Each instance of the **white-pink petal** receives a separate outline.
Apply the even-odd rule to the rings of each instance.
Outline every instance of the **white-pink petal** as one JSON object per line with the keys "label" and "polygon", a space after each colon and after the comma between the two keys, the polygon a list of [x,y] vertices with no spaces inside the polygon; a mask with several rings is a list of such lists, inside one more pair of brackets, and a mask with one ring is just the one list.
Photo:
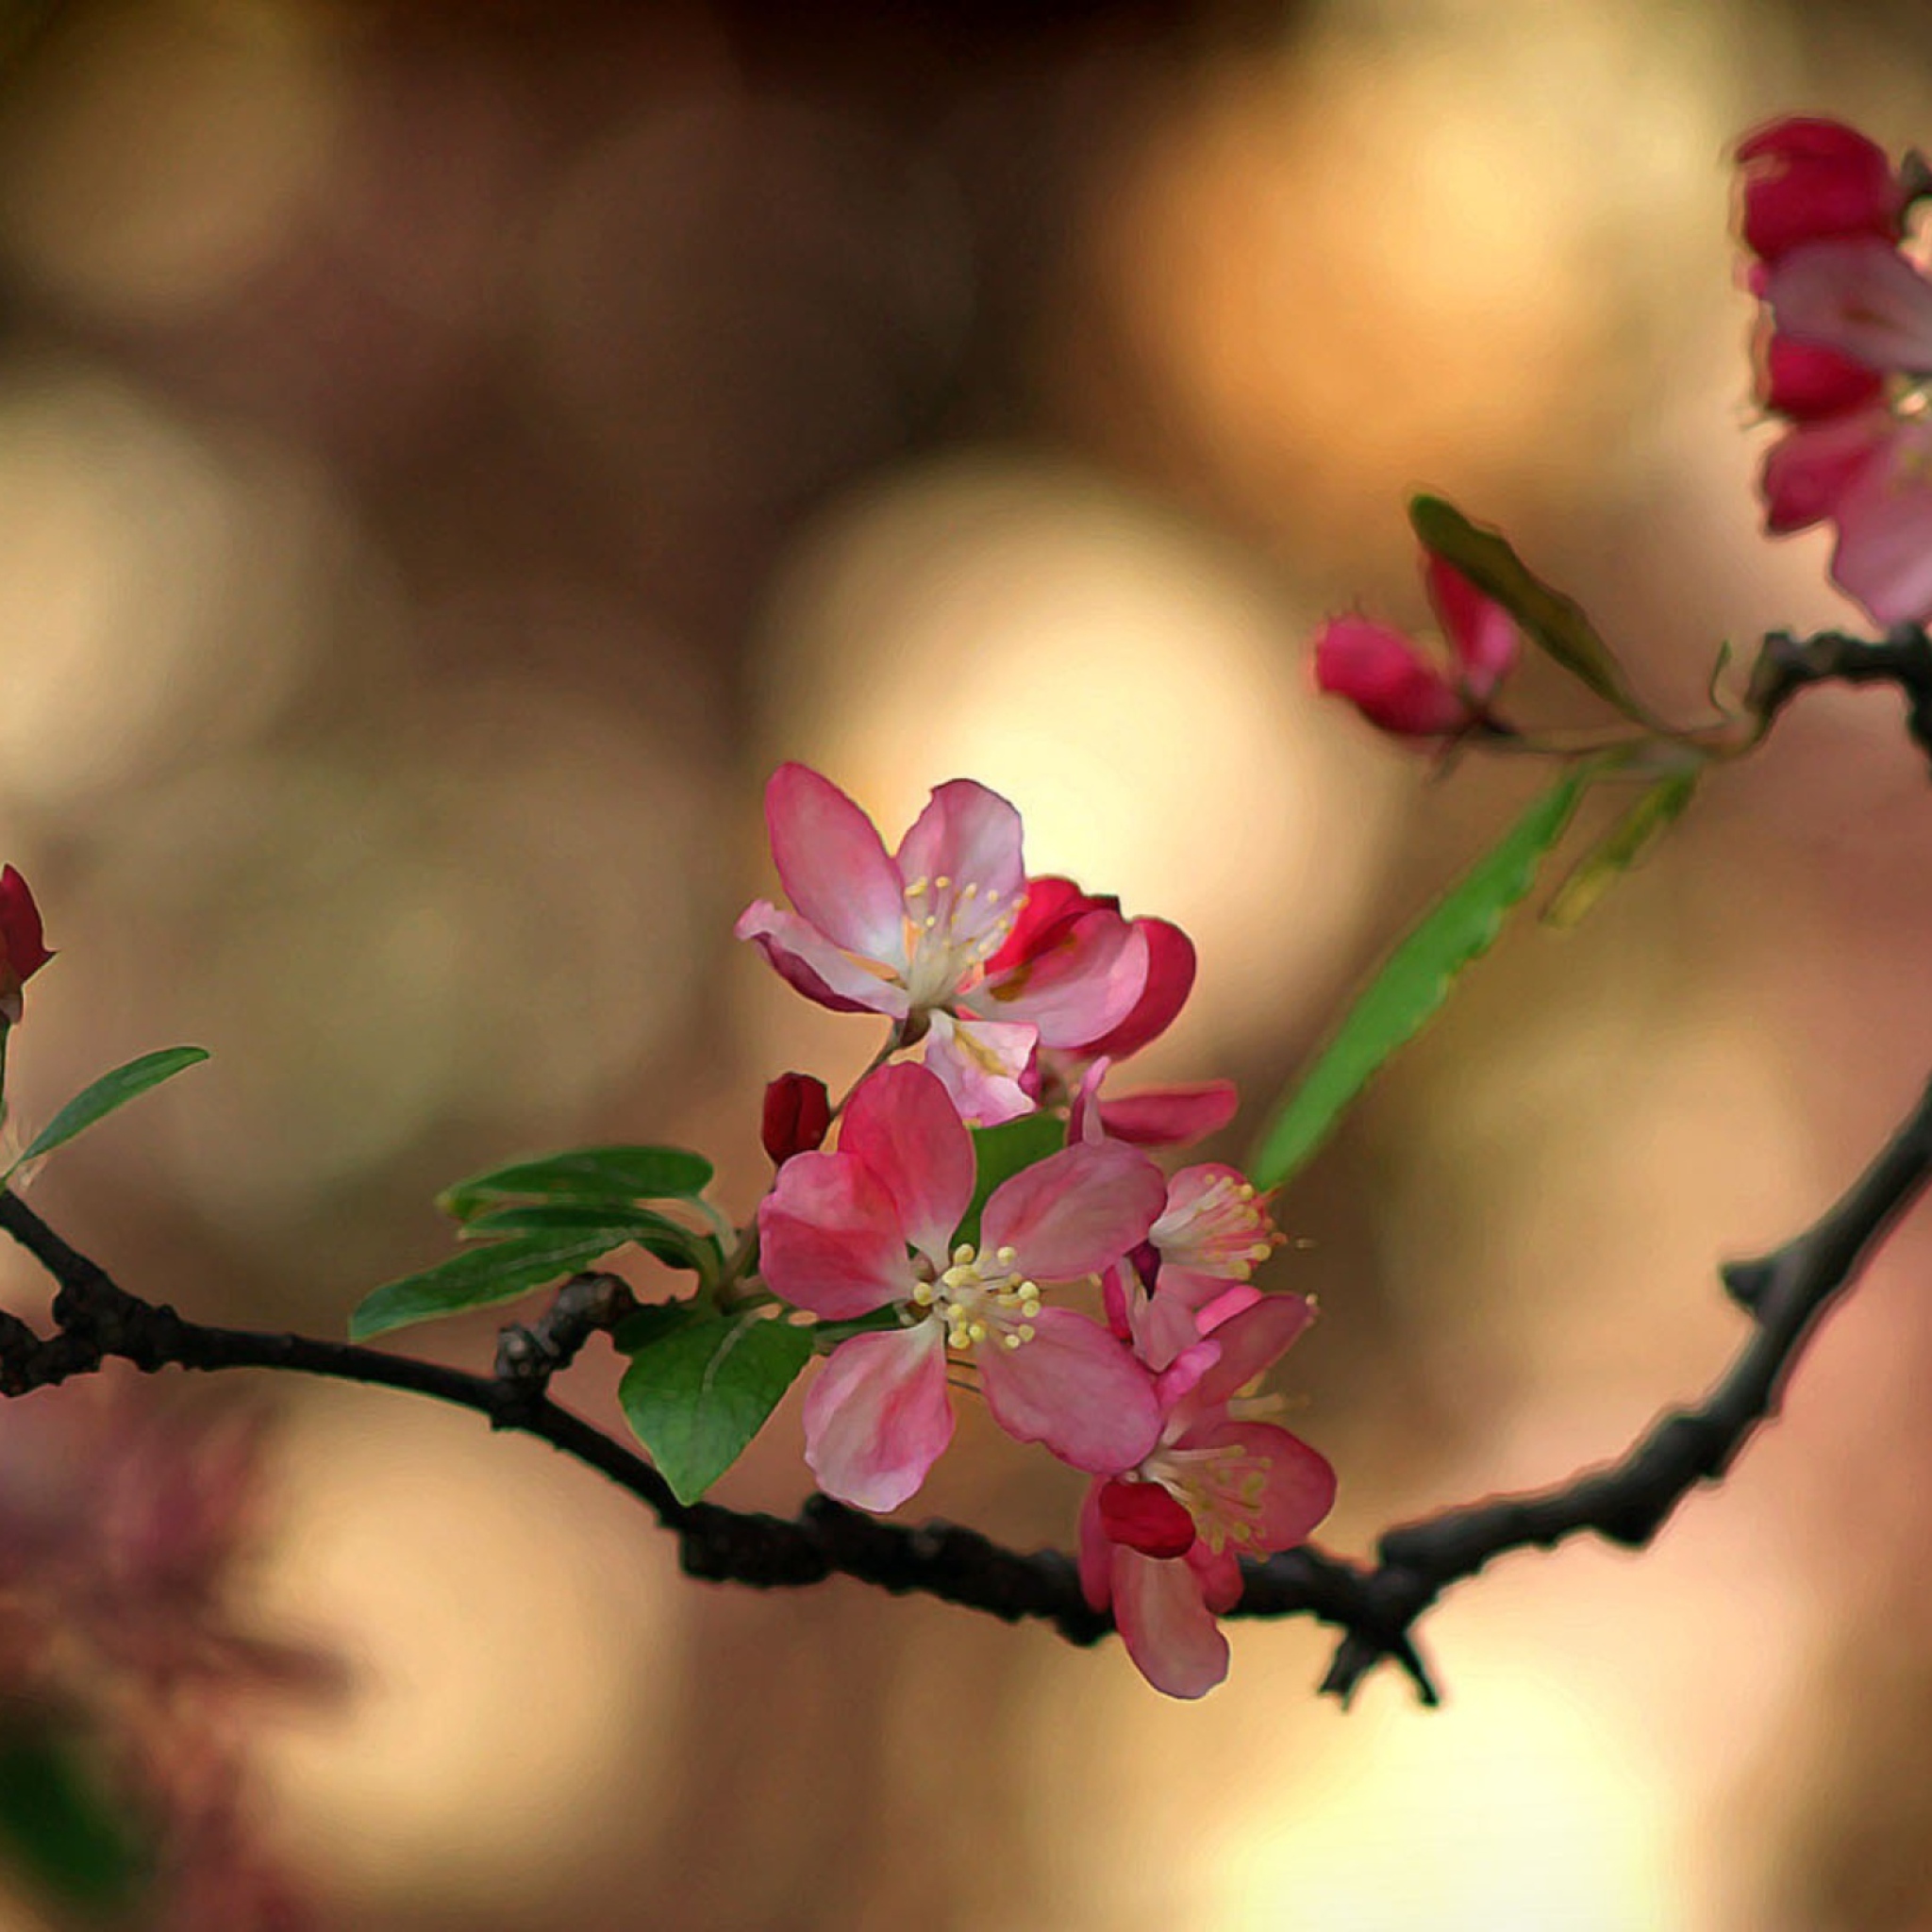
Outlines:
{"label": "white-pink petal", "polygon": [[1152,1379],[1123,1343],[1098,1324],[1069,1309],[1044,1308],[1032,1319],[1033,1337],[1009,1349],[994,1335],[974,1350],[988,1407],[1001,1426],[1021,1442],[1041,1441],[1062,1460],[1094,1474],[1114,1474],[1135,1466],[1152,1449],[1161,1428],[1161,1416]]}
{"label": "white-pink petal", "polygon": [[1932,285],[1890,245],[1872,237],[1821,241],[1796,248],[1770,268],[1762,292],[1779,332],[1798,341],[1834,349],[1877,370],[1932,374]]}
{"label": "white-pink petal", "polygon": [[803,1411],[807,1459],[822,1491],[838,1500],[873,1512],[890,1510],[912,1497],[951,1439],[954,1422],[946,1389],[943,1333],[939,1324],[926,1320],[908,1329],[857,1335],[839,1345],[808,1391]]}
{"label": "white-pink petal", "polygon": [[924,1062],[942,1084],[963,1120],[974,1125],[994,1125],[1034,1111],[1036,1104],[1024,1080],[1038,1047],[1037,1032],[1031,1025],[991,1022],[935,1010],[930,1013]]}
{"label": "white-pink petal", "polygon": [[840,1130],[840,1153],[860,1160],[883,1184],[896,1205],[905,1238],[941,1272],[948,1263],[952,1238],[971,1200],[974,1182],[974,1156],[971,1138],[941,1082],[926,1067],[903,1062],[880,1068],[862,1080],[846,1107]]}
{"label": "white-pink petal", "polygon": [[911,910],[936,919],[938,929],[967,944],[986,937],[1012,916],[1024,882],[1021,814],[1007,799],[974,780],[952,780],[937,788],[899,847],[896,863],[907,888],[924,881],[924,896],[907,895]]}
{"label": "white-pink petal", "polygon": [[1150,962],[1145,934],[1117,914],[1102,908],[1080,919],[1065,939],[1035,958],[969,992],[964,1003],[981,1016],[1031,1023],[1044,1046],[1072,1049],[1105,1037],[1134,1010],[1145,988]]}
{"label": "white-pink petal", "polygon": [[1902,425],[1880,459],[1863,472],[1839,500],[1835,512],[1840,530],[1830,575],[1882,625],[1922,623],[1932,617],[1932,428]]}
{"label": "white-pink petal", "polygon": [[1013,1247],[1019,1271],[1040,1281],[1060,1281],[1098,1273],[1144,1240],[1166,1197],[1165,1180],[1147,1157],[1122,1143],[1082,1141],[1021,1171],[1000,1186],[989,1200],[982,1222],[982,1247],[987,1250]]}
{"label": "white-pink petal", "polygon": [[902,880],[871,820],[842,791],[808,766],[787,762],[776,769],[766,789],[765,808],[774,859],[791,903],[803,917],[841,947],[897,968],[904,968],[906,909]]}
{"label": "white-pink petal", "polygon": [[878,1012],[896,1019],[904,1017],[910,1007],[906,990],[833,942],[804,918],[763,900],[748,906],[734,928],[736,937],[757,943],[781,976],[810,1000],[835,1010]]}
{"label": "white-pink petal", "polygon": [[910,1296],[916,1282],[897,1206],[888,1189],[862,1162],[842,1154],[813,1152],[797,1155],[783,1166],[758,1211],[761,1273],[774,1292],[788,1303],[831,1320],[850,1320]]}

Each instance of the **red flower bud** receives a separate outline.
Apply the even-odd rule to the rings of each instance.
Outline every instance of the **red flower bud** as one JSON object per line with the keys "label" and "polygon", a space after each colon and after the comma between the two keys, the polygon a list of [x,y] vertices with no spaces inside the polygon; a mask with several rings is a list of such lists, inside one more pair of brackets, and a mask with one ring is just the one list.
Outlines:
{"label": "red flower bud", "polygon": [[54,956],[43,943],[42,918],[24,876],[10,864],[0,871],[0,1015],[7,1024],[18,1024],[23,1014],[22,990],[25,981]]}
{"label": "red flower bud", "polygon": [[831,1108],[827,1089],[817,1077],[791,1072],[773,1080],[767,1087],[763,1104],[761,1134],[763,1147],[775,1166],[781,1166],[795,1155],[819,1148],[830,1127]]}
{"label": "red flower bud", "polygon": [[1742,236],[1746,246],[1766,262],[1774,262],[1795,248],[1818,241],[1864,236],[1895,244],[1900,237],[1905,197],[1895,170],[1882,147],[1846,125],[1823,118],[1789,117],[1753,130],[1736,149],[1742,175]]}

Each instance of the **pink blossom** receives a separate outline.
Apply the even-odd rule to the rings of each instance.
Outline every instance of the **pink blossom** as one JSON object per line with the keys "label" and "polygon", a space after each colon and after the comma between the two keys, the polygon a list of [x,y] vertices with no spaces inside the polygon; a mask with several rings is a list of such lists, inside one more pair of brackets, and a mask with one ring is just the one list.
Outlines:
{"label": "pink blossom", "polygon": [[892,856],[869,819],[841,790],[802,764],[779,766],[766,788],[766,814],[774,860],[793,910],[758,900],[740,917],[736,935],[758,943],[782,976],[809,998],[833,1009],[877,1012],[893,1020],[905,1043],[925,1042],[925,1059],[970,1121],[991,1124],[1031,1111],[1034,1102],[1025,1083],[1038,1047],[1074,1044],[1103,1034],[1132,1013],[1147,983],[1146,939],[1120,919],[1082,922],[1053,953],[1024,972],[989,975],[989,963],[1005,946],[1024,906],[1020,815],[1005,798],[970,780],[955,780],[939,787]]}
{"label": "pink blossom", "polygon": [[25,982],[54,956],[44,945],[42,919],[30,890],[21,874],[10,864],[0,870],[0,1021],[17,1025],[24,1012],[23,989]]}
{"label": "pink blossom", "polygon": [[1131,1338],[1137,1353],[1153,1370],[1165,1370],[1218,1321],[1261,1298],[1249,1285],[1254,1268],[1272,1255],[1284,1238],[1274,1228],[1264,1199],[1240,1171],[1224,1164],[1208,1163],[1182,1169],[1169,1183],[1166,1203],[1139,1258],[1127,1258],[1107,1273],[1108,1311],[1116,1332]]}
{"label": "pink blossom", "polygon": [[1074,1467],[1095,1473],[1128,1467],[1152,1446],[1161,1420],[1150,1374],[1106,1327],[1070,1309],[1043,1307],[1042,1287],[1097,1274],[1145,1237],[1163,1203],[1163,1180],[1146,1158],[1119,1143],[1081,1144],[1053,1155],[1006,1180],[986,1202],[978,1244],[952,1243],[974,1191],[973,1141],[939,1078],[917,1064],[883,1067],[862,1081],[844,1111],[837,1152],[799,1154],[782,1168],[758,1214],[762,1274],[776,1294],[827,1321],[848,1321],[891,1307],[901,1325],[852,1335],[837,1346],[805,1401],[807,1458],[825,1492],[862,1508],[889,1510],[913,1495],[952,1435],[947,1360],[971,1359],[993,1418],[1020,1441],[1040,1441]]}
{"label": "pink blossom", "polygon": [[1424,553],[1424,584],[1455,661],[1455,675],[1445,674],[1403,632],[1355,615],[1330,619],[1316,635],[1313,672],[1319,690],[1349,699],[1374,725],[1399,737],[1444,738],[1495,723],[1488,711],[1489,699],[1515,661],[1519,637],[1508,613],[1440,557]]}
{"label": "pink blossom", "polygon": [[1275,1360],[1307,1326],[1313,1310],[1302,1297],[1270,1294],[1230,1317],[1178,1359],[1160,1378],[1163,1416],[1158,1443],[1137,1465],[1091,1485],[1081,1518],[1079,1561],[1084,1593],[1094,1609],[1111,1608],[1129,1656],[1150,1683],[1171,1696],[1196,1699],[1224,1679],[1229,1650],[1215,1619],[1238,1603],[1242,1590],[1240,1558],[1293,1547],[1306,1540],[1332,1506],[1336,1479],[1327,1459],[1284,1428],[1241,1417],[1239,1391]]}

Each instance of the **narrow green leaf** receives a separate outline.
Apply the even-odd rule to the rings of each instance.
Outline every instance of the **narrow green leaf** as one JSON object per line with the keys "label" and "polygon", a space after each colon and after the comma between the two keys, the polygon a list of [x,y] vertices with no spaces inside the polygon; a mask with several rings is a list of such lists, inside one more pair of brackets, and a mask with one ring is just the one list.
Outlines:
{"label": "narrow green leaf", "polygon": [[671,1266],[699,1270],[708,1261],[713,1267],[722,1265],[723,1254],[715,1239],[647,1208],[614,1203],[570,1200],[515,1204],[490,1208],[466,1222],[460,1230],[463,1240],[488,1239],[508,1235],[581,1235],[588,1238],[600,1230],[608,1235],[610,1248],[633,1241]]}
{"label": "narrow green leaf", "polygon": [[1532,805],[1503,838],[1412,927],[1342,1020],[1300,1082],[1291,1090],[1266,1129],[1249,1168],[1258,1187],[1277,1187],[1301,1168],[1323,1143],[1341,1114],[1382,1063],[1424,1024],[1443,1002],[1457,974],[1493,944],[1507,912],[1529,891],[1543,858],[1559,838],[1594,770],[1570,772]]}
{"label": "narrow green leaf", "polygon": [[458,1220],[466,1220],[488,1206],[523,1196],[625,1203],[658,1199],[696,1198],[710,1182],[713,1171],[710,1163],[689,1150],[666,1147],[616,1145],[576,1149],[509,1164],[455,1184],[439,1196],[438,1206]]}
{"label": "narrow green leaf", "polygon": [[99,1077],[60,1109],[14,1164],[15,1168],[74,1140],[100,1120],[186,1068],[209,1058],[207,1049],[183,1046],[157,1051],[141,1057]]}
{"label": "narrow green leaf", "polygon": [[1632,691],[1613,654],[1577,604],[1533,575],[1499,531],[1473,523],[1446,500],[1425,493],[1411,498],[1408,513],[1413,530],[1424,548],[1442,558],[1512,615],[1526,635],[1558,664],[1627,716],[1645,723],[1655,722]]}
{"label": "narrow green leaf", "polygon": [[363,1341],[410,1324],[499,1302],[589,1266],[631,1237],[598,1229],[574,1235],[560,1233],[506,1240],[463,1252],[428,1269],[373,1289],[354,1311],[349,1322],[351,1339]]}
{"label": "narrow green leaf", "polygon": [[94,1916],[131,1904],[148,1864],[148,1848],[125,1807],[111,1797],[84,1756],[71,1741],[23,1730],[0,1737],[0,1852],[53,1896]]}
{"label": "narrow green leaf", "polygon": [[1066,1146],[1067,1123],[1053,1113],[1037,1111],[995,1126],[971,1129],[976,1160],[974,1191],[956,1238],[977,1245],[982,1212],[991,1194],[1008,1178]]}
{"label": "narrow green leaf", "polygon": [[1572,928],[1587,916],[1619,878],[1641,862],[1690,803],[1703,772],[1700,768],[1670,774],[1658,779],[1645,791],[1563,882],[1543,913],[1544,923],[1562,929]]}
{"label": "narrow green leaf", "polygon": [[680,1502],[692,1503],[739,1457],[813,1352],[810,1330],[753,1312],[682,1325],[635,1356],[620,1385],[620,1399],[628,1422]]}

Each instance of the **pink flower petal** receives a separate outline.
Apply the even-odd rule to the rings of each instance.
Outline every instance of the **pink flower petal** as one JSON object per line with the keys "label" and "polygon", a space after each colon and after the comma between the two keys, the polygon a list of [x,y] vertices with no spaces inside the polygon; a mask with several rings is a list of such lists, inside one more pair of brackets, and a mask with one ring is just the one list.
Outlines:
{"label": "pink flower petal", "polygon": [[1019,1441],[1041,1441],[1063,1461],[1092,1474],[1113,1474],[1133,1467],[1152,1449],[1160,1430],[1161,1417],[1151,1378],[1124,1346],[1098,1324],[1069,1309],[1045,1308],[1033,1318],[1033,1338],[1011,1349],[993,1338],[975,1348],[983,1393],[994,1420]]}
{"label": "pink flower petal", "polygon": [[1238,1448],[1251,1463],[1258,1463],[1265,1472],[1253,1519],[1254,1539],[1241,1546],[1242,1555],[1265,1554],[1295,1547],[1305,1541],[1333,1507],[1337,1486],[1334,1469],[1321,1454],[1288,1431],[1268,1424],[1230,1422],[1187,1434],[1182,1440],[1189,1449]]}
{"label": "pink flower petal", "polygon": [[1074,922],[1054,943],[997,977],[991,977],[967,996],[966,1005],[982,1017],[1033,1024],[1043,1046],[1072,1048],[1104,1034],[1133,1011],[1145,987],[1148,970],[1147,942],[1143,935],[1116,913],[1101,908]]}
{"label": "pink flower petal", "polygon": [[1741,230],[1746,246],[1769,262],[1797,247],[1827,237],[1861,234],[1890,242],[1898,237],[1903,197],[1896,175],[1883,148],[1845,124],[1814,117],[1786,117],[1751,132],[1736,151],[1743,169]]}
{"label": "pink flower petal", "polygon": [[1108,1538],[1102,1526],[1099,1512],[1099,1496],[1104,1480],[1090,1483],[1080,1512],[1076,1548],[1078,1569],[1083,1596],[1091,1608],[1106,1611],[1111,1602],[1111,1570],[1115,1546]]}
{"label": "pink flower petal", "polygon": [[1768,451],[1759,484],[1767,505],[1766,527],[1773,534],[1788,534],[1829,518],[1851,487],[1880,458],[1898,426],[1886,408],[1874,408],[1857,413],[1797,425]]}
{"label": "pink flower petal", "polygon": [[1115,1619],[1129,1657],[1149,1683],[1166,1694],[1184,1699],[1199,1698],[1223,1681],[1228,1673],[1229,1650],[1186,1559],[1157,1560],[1125,1549],[1116,1549],[1112,1563],[1111,1591]]}
{"label": "pink flower petal", "polygon": [[1840,533],[1832,562],[1832,577],[1884,625],[1932,620],[1932,427],[1900,427],[1883,461],[1863,472],[1836,506]]}
{"label": "pink flower petal", "polygon": [[942,1084],[962,1119],[974,1125],[994,1125],[1034,1111],[1037,1105],[1024,1081],[1039,1044],[1034,1027],[1017,1023],[998,1023],[935,1010],[930,1015],[924,1063]]}
{"label": "pink flower petal", "polygon": [[1124,1019],[1108,1034],[1084,1043],[1083,1052],[1121,1059],[1140,1050],[1165,1031],[1181,1010],[1191,989],[1196,972],[1195,949],[1186,934],[1168,921],[1143,916],[1131,922],[1147,941],[1149,969],[1141,996]]}
{"label": "pink flower petal", "polygon": [[896,860],[907,888],[924,879],[927,891],[915,900],[908,892],[907,903],[963,942],[988,936],[1012,917],[1025,884],[1020,814],[1008,801],[977,782],[961,779],[940,785],[901,843]]}
{"label": "pink flower petal", "polygon": [[1193,1085],[1144,1090],[1099,1102],[1098,1114],[1105,1132],[1114,1139],[1143,1146],[1183,1146],[1218,1131],[1231,1122],[1240,1102],[1235,1083],[1220,1080]]}
{"label": "pink flower petal", "polygon": [[1932,372],[1932,285],[1892,248],[1874,240],[1815,242],[1793,251],[1772,269],[1763,293],[1780,334],[1836,351],[1878,370]]}
{"label": "pink flower petal", "polygon": [[1196,1585],[1208,1610],[1218,1617],[1231,1611],[1241,1601],[1244,1588],[1239,1558],[1231,1545],[1216,1553],[1205,1541],[1198,1540],[1184,1558],[1195,1576]]}
{"label": "pink flower petal", "polygon": [[909,1329],[855,1335],[837,1347],[807,1394],[803,1411],[807,1460],[823,1491],[838,1500],[873,1512],[892,1509],[914,1494],[952,1437],[954,1420],[946,1390],[943,1332],[940,1324],[924,1320]]}
{"label": "pink flower petal", "polygon": [[906,989],[889,981],[826,938],[806,919],[765,901],[756,901],[741,916],[734,929],[736,937],[757,943],[780,975],[807,997],[834,1010],[853,1011],[869,1010],[902,1019],[910,1008]]}
{"label": "pink flower petal", "polygon": [[1514,664],[1519,650],[1519,632],[1509,613],[1442,558],[1429,552],[1425,557],[1425,587],[1471,694],[1479,701],[1486,699]]}
{"label": "pink flower petal", "polygon": [[1330,619],[1317,634],[1314,648],[1314,676],[1319,690],[1347,698],[1377,727],[1399,736],[1431,737],[1451,735],[1467,727],[1474,715],[1468,701],[1423,657],[1411,640],[1396,630],[1357,617]]}
{"label": "pink flower petal", "polygon": [[1193,1520],[1185,1506],[1159,1483],[1114,1477],[1102,1484],[1097,1501],[1101,1524],[1108,1540],[1160,1560],[1184,1556],[1197,1539]]}
{"label": "pink flower petal", "polygon": [[1884,398],[1886,379],[1872,367],[1815,343],[1802,342],[1774,332],[1765,339],[1759,351],[1756,387],[1758,400],[1766,409],[1803,422],[1833,417],[1872,405]]}
{"label": "pink flower petal", "polygon": [[774,863],[794,909],[835,943],[859,955],[896,967],[904,967],[906,906],[901,878],[871,820],[840,788],[801,763],[784,763],[774,772],[766,789],[765,809]]}
{"label": "pink flower petal", "polygon": [[880,1068],[861,1082],[846,1107],[840,1132],[840,1152],[860,1160],[884,1186],[893,1201],[904,1237],[940,1271],[948,1264],[952,1238],[973,1196],[975,1157],[970,1136],[938,1076],[920,1064],[904,1063]]}
{"label": "pink flower petal", "polygon": [[1119,911],[1117,899],[1085,894],[1073,880],[1055,875],[1038,875],[1025,880],[1024,903],[1017,919],[1001,948],[987,962],[988,974],[994,975],[1021,963],[1057,941],[1083,915],[1100,909]]}
{"label": "pink flower petal", "polygon": [[1010,1246],[1017,1252],[1017,1269],[1040,1281],[1062,1281],[1100,1272],[1144,1239],[1165,1199],[1165,1181],[1148,1158],[1117,1141],[1083,1142],[1055,1154],[1012,1176],[992,1192],[982,1220],[982,1248],[991,1250]]}
{"label": "pink flower petal", "polygon": [[758,1211],[761,1272],[772,1290],[785,1301],[831,1320],[851,1320],[910,1295],[916,1283],[897,1207],[888,1188],[860,1161],[845,1154],[800,1153],[782,1167]]}

